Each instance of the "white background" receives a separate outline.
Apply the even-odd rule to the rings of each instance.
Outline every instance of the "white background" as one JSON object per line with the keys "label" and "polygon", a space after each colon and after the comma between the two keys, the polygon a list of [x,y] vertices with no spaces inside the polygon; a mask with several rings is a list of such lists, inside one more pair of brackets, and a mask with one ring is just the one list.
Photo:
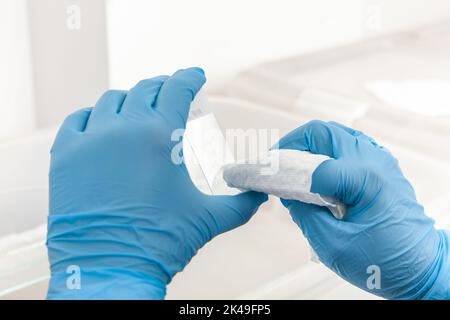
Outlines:
{"label": "white background", "polygon": [[[0,108],[0,140],[28,134],[33,128],[57,125],[72,110],[94,104],[97,97],[109,87],[128,88],[140,79],[159,74],[170,73],[181,67],[195,65],[202,66],[207,72],[209,88],[214,88],[235,75],[238,71],[263,61],[294,55],[349,42],[379,33],[433,22],[450,17],[450,2],[446,0],[257,0],[194,0],[188,1],[174,0],[0,0],[0,34],[1,38],[0,63],[0,94],[2,101]],[[60,3],[81,5],[82,13],[82,37],[76,38],[65,29],[66,8]],[[106,9],[106,27],[101,7]],[[35,19],[36,10],[40,19]]]}
{"label": "white background", "polygon": [[[110,74],[110,84],[114,87],[129,87],[139,79],[156,74],[170,73],[179,67],[197,65],[204,67],[209,79],[209,85],[213,86],[227,80],[240,70],[266,60],[277,59],[344,43],[371,36],[378,32],[386,32],[443,19],[450,16],[450,2],[445,0],[307,0],[193,0],[189,1],[169,0],[111,0],[107,1]],[[378,31],[373,21],[379,18],[380,22]]]}

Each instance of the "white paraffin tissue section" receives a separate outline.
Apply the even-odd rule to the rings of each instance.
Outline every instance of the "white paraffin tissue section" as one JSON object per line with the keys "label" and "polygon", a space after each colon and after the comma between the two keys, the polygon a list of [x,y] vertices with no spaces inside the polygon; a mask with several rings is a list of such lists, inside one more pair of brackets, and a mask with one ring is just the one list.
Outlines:
{"label": "white paraffin tissue section", "polygon": [[330,158],[326,156],[314,154],[305,151],[289,150],[270,150],[266,156],[257,159],[241,161],[234,164],[229,164],[225,166],[223,176],[229,187],[238,188],[241,190],[251,190],[271,194],[284,199],[296,200],[329,208],[336,218],[342,219],[345,214],[345,206],[337,200],[332,198],[319,195],[311,192],[312,176],[317,167],[322,163]]}

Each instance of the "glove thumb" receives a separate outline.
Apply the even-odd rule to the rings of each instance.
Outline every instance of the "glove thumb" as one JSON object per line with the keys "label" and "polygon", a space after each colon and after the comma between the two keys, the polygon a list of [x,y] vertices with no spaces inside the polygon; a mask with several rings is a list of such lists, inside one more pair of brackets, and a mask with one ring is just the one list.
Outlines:
{"label": "glove thumb", "polygon": [[383,179],[378,173],[369,167],[363,166],[356,162],[343,158],[336,160],[332,159],[324,162],[313,172],[311,191],[320,195],[333,197],[338,199],[350,207],[357,210],[367,207],[380,192],[383,186]]}
{"label": "glove thumb", "polygon": [[208,209],[216,225],[218,234],[226,232],[240,226],[247,222],[256,212],[261,204],[268,200],[268,196],[264,193],[252,192],[246,192],[232,196],[211,196],[209,200]]}

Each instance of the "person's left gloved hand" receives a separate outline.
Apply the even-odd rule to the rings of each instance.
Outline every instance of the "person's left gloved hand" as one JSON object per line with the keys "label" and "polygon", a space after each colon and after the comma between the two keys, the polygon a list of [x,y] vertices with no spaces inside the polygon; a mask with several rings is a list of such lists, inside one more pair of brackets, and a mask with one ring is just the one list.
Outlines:
{"label": "person's left gloved hand", "polygon": [[174,164],[171,159],[172,148],[180,141],[171,141],[171,134],[176,129],[185,127],[191,102],[205,81],[204,73],[199,67],[178,71],[172,77],[164,76],[142,81],[129,91],[107,91],[93,108],[83,109],[69,116],[62,125],[52,148],[50,175],[50,211],[48,219],[48,237],[47,244],[51,270],[48,299],[137,299],[164,298],[166,286],[177,272],[181,271],[202,246],[217,235],[237,227],[248,221],[262,203],[268,199],[266,195],[250,192],[232,196],[209,196],[202,193],[193,185],[184,164]]}
{"label": "person's left gloved hand", "polygon": [[385,148],[379,145],[370,137],[361,132],[334,122],[312,121],[296,129],[281,139],[278,146],[281,149],[292,149],[327,155],[332,159],[323,162],[314,172],[312,178],[311,192],[338,199],[347,205],[347,212],[343,220],[336,219],[327,208],[292,200],[281,200],[323,263],[341,277],[358,287],[374,294],[391,299],[450,299],[450,256],[449,252],[450,232],[434,228],[434,220],[426,215],[424,209],[418,202],[414,189],[404,175],[396,158]]}

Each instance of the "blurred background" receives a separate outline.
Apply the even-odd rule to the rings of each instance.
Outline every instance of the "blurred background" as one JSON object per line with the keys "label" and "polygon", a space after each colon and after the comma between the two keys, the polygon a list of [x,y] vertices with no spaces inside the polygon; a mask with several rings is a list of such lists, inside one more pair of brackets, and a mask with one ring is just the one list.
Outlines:
{"label": "blurred background", "polygon": [[[367,132],[393,151],[416,190],[419,199],[441,227],[450,227],[450,2],[446,0],[250,0],[244,1],[226,0],[0,0],[0,96],[2,100],[0,107],[0,299],[44,299],[48,277],[48,267],[45,246],[49,150],[57,127],[67,114],[82,107],[94,105],[98,97],[107,89],[128,89],[141,79],[161,74],[170,74],[182,67],[199,66],[205,69],[208,80],[205,91],[209,98],[210,106],[222,128],[273,128],[285,133],[311,119],[335,120]],[[300,232],[277,201],[271,199],[251,222],[244,227],[221,236],[201,250],[184,272],[176,276],[168,291],[168,298],[283,298],[342,299],[375,297],[345,283],[322,266],[311,262],[309,249]]]}

